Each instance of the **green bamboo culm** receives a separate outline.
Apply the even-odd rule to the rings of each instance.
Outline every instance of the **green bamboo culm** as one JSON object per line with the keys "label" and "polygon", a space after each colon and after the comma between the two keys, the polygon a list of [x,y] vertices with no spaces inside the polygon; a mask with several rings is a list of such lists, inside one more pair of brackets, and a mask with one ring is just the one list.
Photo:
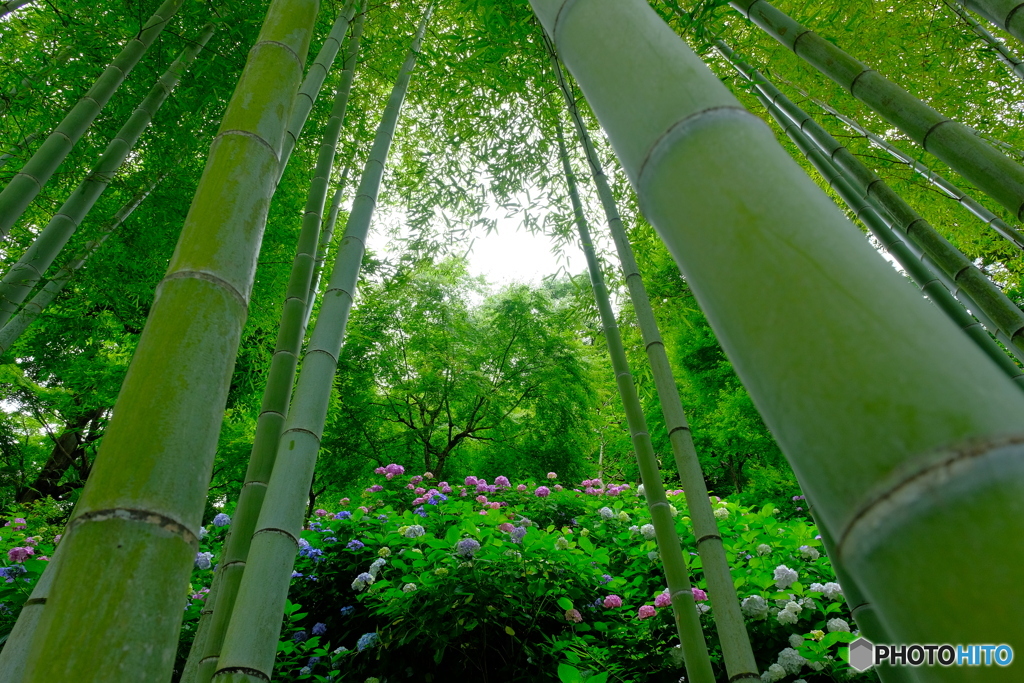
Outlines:
{"label": "green bamboo culm", "polygon": [[16,154],[27,147],[33,141],[38,138],[38,133],[33,133],[28,135],[20,142],[15,145],[10,151],[0,155],[0,168],[6,166],[9,161],[16,156]]}
{"label": "green bamboo culm", "polygon": [[[1020,436],[1024,395],[983,353],[877,255],[861,234],[779,145],[766,123],[749,113],[644,0],[531,0],[532,6],[600,122],[638,196],[641,209],[667,245],[744,384],[807,492],[818,505],[818,520],[835,539],[835,554],[877,610],[894,642],[998,642],[1024,648],[1018,626],[1024,595],[1000,590],[1024,561],[1024,548],[1008,548],[1005,539],[1021,535],[1024,517],[1010,513],[1024,500],[1024,445]],[[964,681],[961,669],[928,670],[938,681]],[[985,681],[1014,681],[1018,675],[1008,669],[984,671]],[[960,569],[965,552],[971,557],[972,581],[964,582]]]}
{"label": "green bamboo culm", "polygon": [[18,9],[35,1],[36,0],[7,0],[7,2],[0,3],[0,18],[1,18]]}
{"label": "green bamboo culm", "polygon": [[322,87],[324,80],[332,68],[356,10],[358,0],[349,0],[338,15],[325,41],[305,75],[296,98],[295,105],[291,112],[282,149],[278,183],[283,175],[293,150]]}
{"label": "green bamboo culm", "polygon": [[19,172],[0,193],[0,237],[6,237],[10,230],[71,150],[182,4],[183,0],[166,0],[127,44],[84,96],[80,99]]}
{"label": "green bamboo culm", "polygon": [[954,0],[970,10],[980,15],[994,25],[1005,30],[1020,41],[1024,43],[1024,11],[1024,4],[1018,0]]}
{"label": "green bamboo culm", "polygon": [[811,99],[815,104],[837,118],[854,131],[866,137],[872,144],[885,151],[927,179],[931,184],[956,201],[991,228],[1024,251],[1024,234],[1012,227],[957,186],[919,161],[914,157],[873,133],[851,118],[847,117],[828,105],[816,99]]}
{"label": "green bamboo culm", "polygon": [[991,358],[1016,383],[1024,389],[1024,373],[995,342],[981,324],[971,316],[930,269],[919,258],[913,249],[894,232],[881,209],[877,210],[871,201],[831,160],[841,154],[854,156],[798,106],[790,100],[759,72],[738,58],[728,45],[717,40],[714,45],[727,61],[745,78],[755,85],[757,96],[772,117],[850,209],[871,232],[928,297]]}
{"label": "green bamboo culm", "polygon": [[244,482],[235,509],[231,530],[225,543],[217,571],[221,575],[210,627],[206,635],[196,681],[203,683],[210,681],[214,675],[240,583],[244,574],[250,544],[273,468],[291,397],[298,360],[305,334],[305,316],[329,180],[350,94],[363,26],[365,6],[365,0],[354,26],[345,62],[345,68],[324,133],[303,216],[296,255],[293,262],[275,348],[269,371]]}
{"label": "green bamboo culm", "polygon": [[197,538],[237,347],[245,318],[263,229],[279,166],[279,155],[286,123],[299,84],[318,7],[317,0],[274,0],[222,121],[166,275],[160,284],[87,484],[61,543],[64,557],[33,639],[25,680],[73,680],[88,683],[170,679],[182,616],[182,601],[195,558]]}
{"label": "green bamboo culm", "polygon": [[351,168],[350,164],[346,164],[334,193],[331,205],[321,231],[315,259],[313,272],[310,282],[309,289],[306,299],[306,308],[304,316],[303,329],[307,329],[310,321],[319,286],[321,272],[333,239],[334,229],[337,222],[344,191]]}
{"label": "green bamboo culm", "polygon": [[1010,73],[1020,80],[1024,80],[1024,65],[1003,42],[994,36],[986,29],[956,0],[946,0],[946,5],[974,31],[990,49],[994,51],[1001,62],[1009,69]]}
{"label": "green bamboo culm", "polygon": [[[564,76],[552,46],[545,35],[554,72],[588,162],[619,258],[636,316],[662,408],[676,465],[684,491],[706,580],[729,680],[760,679],[720,534],[678,390],[651,305],[609,183],[569,85]],[[563,163],[567,175],[571,170],[567,163]]]}
{"label": "green bamboo culm", "polygon": [[20,336],[41,314],[63,289],[77,271],[81,269],[91,255],[96,252],[109,237],[135,210],[143,202],[163,176],[162,176],[130,200],[107,222],[103,226],[96,237],[91,240],[41,288],[23,308],[0,329],[0,354],[6,353]]}
{"label": "green bamboo culm", "polygon": [[715,681],[689,578],[689,572],[675,527],[675,523],[661,479],[661,475],[644,416],[605,283],[603,274],[592,241],[566,148],[560,118],[555,118],[559,155],[573,210],[574,219],[585,256],[619,395],[622,401],[631,439],[643,485],[645,498],[656,534],[656,541],[670,596],[688,680],[698,683],[711,683]]}
{"label": "green bamboo culm", "polygon": [[767,33],[901,130],[926,150],[944,162],[973,184],[1009,210],[1018,219],[1024,218],[1024,167],[1007,157],[980,138],[969,127],[946,117],[822,37],[798,23],[765,0],[730,0],[730,4]]}
{"label": "green bamboo culm", "polygon": [[261,683],[271,678],[290,581],[335,373],[368,232],[392,140],[425,31],[433,10],[432,3],[426,10],[384,110],[359,187],[314,330],[306,350],[265,497],[222,648],[214,681],[221,683]]}
{"label": "green bamboo culm", "polygon": [[27,251],[0,279],[0,326],[5,325],[43,276],[106,189],[153,118],[214,32],[214,24],[207,24],[197,40],[188,44],[168,69],[158,80],[111,141],[88,176],[82,181],[38,235]]}

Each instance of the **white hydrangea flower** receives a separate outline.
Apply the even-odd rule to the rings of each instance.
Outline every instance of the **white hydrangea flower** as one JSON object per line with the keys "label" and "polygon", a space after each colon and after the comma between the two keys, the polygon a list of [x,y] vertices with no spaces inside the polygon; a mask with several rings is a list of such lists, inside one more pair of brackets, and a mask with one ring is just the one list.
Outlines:
{"label": "white hydrangea flower", "polygon": [[812,610],[816,608],[814,601],[810,598],[805,597],[799,600],[801,607],[805,609]]}
{"label": "white hydrangea flower", "polygon": [[811,592],[824,592],[825,588],[823,584],[815,582],[810,585],[809,590]]}
{"label": "white hydrangea flower", "polygon": [[408,538],[416,538],[425,535],[425,529],[420,525],[412,525],[404,530],[404,536]]}
{"label": "white hydrangea flower", "polygon": [[555,544],[554,543],[556,549],[563,550],[568,549],[569,545],[568,540],[564,537],[560,537],[556,539]]}
{"label": "white hydrangea flower", "polygon": [[655,527],[651,524],[645,524],[640,527],[640,531],[646,540],[653,540],[656,535]]}
{"label": "white hydrangea flower", "polygon": [[761,544],[757,546],[756,551],[759,556],[763,556],[772,553],[772,547],[766,544]]}
{"label": "white hydrangea flower", "polygon": [[658,560],[660,556],[658,552],[656,551],[652,551],[648,553],[648,558],[651,562]]}
{"label": "white hydrangea flower", "polygon": [[729,510],[724,507],[719,507],[714,510],[714,516],[719,520],[724,520],[728,518],[730,514]]}
{"label": "white hydrangea flower", "polygon": [[745,616],[758,620],[765,619],[768,613],[768,604],[760,595],[753,595],[744,599],[741,604],[741,610]]}
{"label": "white hydrangea flower", "polygon": [[640,527],[636,526],[637,525],[633,525],[629,527],[628,531],[629,531],[631,535],[638,533],[640,531]]}
{"label": "white hydrangea flower", "polygon": [[607,507],[603,507],[598,510],[599,514],[603,520],[610,520],[614,518],[615,512],[611,508]]}
{"label": "white hydrangea flower", "polygon": [[774,570],[773,578],[774,578],[776,587],[780,590],[784,590],[798,580],[798,573],[784,565],[780,565]]}
{"label": "white hydrangea flower", "polygon": [[787,609],[788,610],[780,610],[776,617],[779,623],[785,625],[789,625],[797,623],[798,619],[799,619],[798,614]]}
{"label": "white hydrangea flower", "polygon": [[676,507],[670,504],[669,507],[670,513],[673,518],[677,517],[678,515],[678,511]]}
{"label": "white hydrangea flower", "polygon": [[806,560],[812,561],[816,560],[821,556],[818,550],[809,546],[803,545],[805,546],[800,546],[799,551],[802,558]]}
{"label": "white hydrangea flower", "polygon": [[378,558],[370,565],[369,574],[375,578],[376,578],[379,573],[381,569],[387,562],[384,558]]}
{"label": "white hydrangea flower", "polygon": [[704,603],[697,603],[695,604],[698,614],[702,614],[706,613],[710,611],[710,606]]}
{"label": "white hydrangea flower", "polygon": [[637,488],[637,496],[641,496],[645,495],[645,488],[643,484],[640,484]]}
{"label": "white hydrangea flower", "polygon": [[828,582],[823,586],[822,591],[826,599],[834,600],[843,595],[843,591],[839,583],[833,582]]}
{"label": "white hydrangea flower", "polygon": [[786,671],[783,667],[776,663],[771,665],[768,670],[762,674],[761,679],[763,683],[774,683],[782,679],[787,675]]}
{"label": "white hydrangea flower", "polygon": [[805,638],[801,635],[795,633],[790,635],[788,640],[792,648],[796,648],[803,644]]}
{"label": "white hydrangea flower", "polygon": [[417,588],[416,584],[412,583],[407,583],[402,588],[403,592],[408,593],[414,592]]}
{"label": "white hydrangea flower", "polygon": [[846,632],[850,632],[849,624],[845,620],[838,618],[834,618],[827,621],[826,627],[829,632],[835,632],[839,631]]}
{"label": "white hydrangea flower", "polygon": [[818,672],[822,671],[824,667],[824,663],[819,661],[812,661],[807,664],[812,670]]}
{"label": "white hydrangea flower", "polygon": [[807,660],[802,656],[793,648],[786,648],[780,652],[777,663],[784,668],[788,674],[797,674],[803,667]]}

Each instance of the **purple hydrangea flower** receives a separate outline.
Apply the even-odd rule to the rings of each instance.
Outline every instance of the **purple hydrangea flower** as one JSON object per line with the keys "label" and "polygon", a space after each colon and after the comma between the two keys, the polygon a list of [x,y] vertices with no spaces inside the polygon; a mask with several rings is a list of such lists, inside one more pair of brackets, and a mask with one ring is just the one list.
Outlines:
{"label": "purple hydrangea flower", "polygon": [[366,545],[361,541],[357,539],[353,539],[345,546],[349,549],[356,550],[362,549]]}
{"label": "purple hydrangea flower", "polygon": [[520,526],[516,526],[510,533],[511,539],[516,543],[520,543],[527,532],[526,527]]}
{"label": "purple hydrangea flower", "polygon": [[223,527],[229,525],[230,521],[230,517],[224,513],[219,513],[214,517],[213,522],[214,526],[219,527]]}
{"label": "purple hydrangea flower", "polygon": [[463,557],[472,558],[480,548],[479,542],[474,539],[466,538],[459,541],[456,545],[456,553]]}
{"label": "purple hydrangea flower", "polygon": [[322,635],[326,633],[327,629],[326,624],[318,622],[313,626],[311,630],[313,635]]}

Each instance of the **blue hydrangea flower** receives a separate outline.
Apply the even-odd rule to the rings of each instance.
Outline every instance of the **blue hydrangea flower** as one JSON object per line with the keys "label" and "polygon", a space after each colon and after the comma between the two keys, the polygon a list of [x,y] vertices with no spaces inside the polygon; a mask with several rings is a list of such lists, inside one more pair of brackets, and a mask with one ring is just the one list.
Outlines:
{"label": "blue hydrangea flower", "polygon": [[291,577],[294,578],[301,578],[305,575],[297,571],[293,571]]}
{"label": "blue hydrangea flower", "polygon": [[364,547],[365,545],[363,542],[357,539],[353,539],[345,546],[350,549],[358,550]]}
{"label": "blue hydrangea flower", "polygon": [[425,518],[429,515],[428,514],[422,505],[413,510],[413,513],[422,517]]}
{"label": "blue hydrangea flower", "polygon": [[426,503],[433,505],[437,505],[441,502],[445,502],[449,499],[445,494],[437,493],[432,496]]}
{"label": "blue hydrangea flower", "polygon": [[388,516],[384,514],[382,514],[378,516],[377,517],[378,520],[386,522],[388,520]]}
{"label": "blue hydrangea flower", "polygon": [[315,657],[310,657],[308,661],[307,666],[311,667],[320,662],[320,657],[317,657],[313,656]]}
{"label": "blue hydrangea flower", "polygon": [[459,541],[456,545],[456,552],[459,556],[471,559],[480,548],[479,542],[474,539],[466,538]]}
{"label": "blue hydrangea flower", "polygon": [[340,520],[349,519],[352,515],[352,513],[347,511],[339,511],[334,517],[335,519]]}
{"label": "blue hydrangea flower", "polygon": [[305,631],[298,631],[292,635],[292,640],[295,642],[303,642],[307,640],[309,636]]}
{"label": "blue hydrangea flower", "polygon": [[325,537],[324,540],[325,543],[334,543],[338,541],[339,540],[335,537],[331,536],[332,537]]}
{"label": "blue hydrangea flower", "polygon": [[379,640],[378,633],[372,632],[362,635],[357,642],[357,650],[361,652],[366,649],[375,646]]}
{"label": "blue hydrangea flower", "polygon": [[343,616],[347,616],[351,614],[355,611],[355,607],[350,605],[340,608],[340,612]]}
{"label": "blue hydrangea flower", "polygon": [[311,629],[313,635],[323,635],[327,630],[326,624],[317,622]]}
{"label": "blue hydrangea flower", "polygon": [[527,528],[522,526],[518,526],[514,527],[510,534],[512,541],[519,544],[527,533]]}
{"label": "blue hydrangea flower", "polygon": [[213,522],[214,526],[218,527],[222,527],[226,526],[230,524],[230,518],[227,514],[223,513],[219,513],[214,517]]}

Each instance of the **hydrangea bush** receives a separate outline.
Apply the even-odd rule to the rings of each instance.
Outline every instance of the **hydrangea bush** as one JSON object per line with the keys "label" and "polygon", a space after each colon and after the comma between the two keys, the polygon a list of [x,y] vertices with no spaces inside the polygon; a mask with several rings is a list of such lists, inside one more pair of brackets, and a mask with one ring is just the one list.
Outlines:
{"label": "hydrangea bush", "polygon": [[[560,484],[554,472],[539,483],[468,477],[458,482],[435,481],[430,472],[409,477],[398,464],[378,470],[378,480],[353,500],[343,497],[335,510],[317,509],[302,534],[281,638],[275,679],[288,681],[447,680],[454,675],[494,681],[677,681],[684,674],[670,604],[642,490],[592,479],[571,485]],[[855,626],[812,522],[799,515],[785,521],[771,505],[758,509],[712,498],[763,681],[819,682],[841,680],[876,681],[874,674],[857,674],[842,661],[840,647],[854,638]],[[191,585],[183,601],[185,614],[178,670],[184,662],[231,518],[222,513],[203,530]],[[678,531],[690,564],[694,595],[718,680],[726,681],[711,605],[681,491],[669,491]],[[20,594],[7,604],[20,605],[46,563],[36,556],[53,548],[27,542],[23,530],[9,529],[5,542],[5,572],[19,574],[0,587]],[[35,551],[27,557],[9,551],[25,546]]]}

